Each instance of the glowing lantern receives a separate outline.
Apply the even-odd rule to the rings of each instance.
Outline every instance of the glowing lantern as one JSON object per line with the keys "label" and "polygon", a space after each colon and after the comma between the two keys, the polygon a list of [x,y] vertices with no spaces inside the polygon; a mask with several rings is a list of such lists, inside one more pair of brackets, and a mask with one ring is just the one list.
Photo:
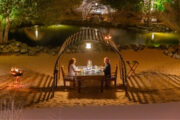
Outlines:
{"label": "glowing lantern", "polygon": [[91,43],[86,43],[86,49],[91,49]]}

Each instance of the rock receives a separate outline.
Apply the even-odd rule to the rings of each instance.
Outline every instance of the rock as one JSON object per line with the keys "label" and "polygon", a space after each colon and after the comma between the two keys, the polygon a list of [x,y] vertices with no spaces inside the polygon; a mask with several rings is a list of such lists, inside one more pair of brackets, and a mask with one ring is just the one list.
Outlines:
{"label": "rock", "polygon": [[71,53],[75,53],[76,52],[73,48],[71,51]]}
{"label": "rock", "polygon": [[171,56],[169,57],[173,56],[173,53],[172,52],[168,52],[168,56]]}
{"label": "rock", "polygon": [[20,47],[25,49],[29,46],[27,44],[23,43],[22,43]]}
{"label": "rock", "polygon": [[11,50],[7,48],[3,48],[1,52],[4,53],[10,53]]}
{"label": "rock", "polygon": [[18,47],[22,44],[20,42],[16,42],[16,46]]}
{"label": "rock", "polygon": [[21,51],[20,50],[19,48],[15,48],[14,50],[13,48],[13,52],[17,53]]}
{"label": "rock", "polygon": [[168,50],[168,52],[172,53],[173,51],[174,53],[174,48],[170,47]]}
{"label": "rock", "polygon": [[166,49],[163,53],[166,55],[168,55],[169,51],[167,50]]}
{"label": "rock", "polygon": [[37,52],[32,50],[31,49],[28,53],[29,56],[33,56],[37,54]]}
{"label": "rock", "polygon": [[21,52],[19,53],[24,54],[28,52],[28,49],[24,48],[19,51]]}
{"label": "rock", "polygon": [[71,51],[68,47],[66,50],[66,53],[71,53]]}
{"label": "rock", "polygon": [[39,47],[40,51],[43,51],[44,47],[42,46]]}
{"label": "rock", "polygon": [[175,54],[174,53],[173,58],[178,59],[180,59],[180,55],[179,54]]}
{"label": "rock", "polygon": [[49,49],[48,48],[44,48],[43,51],[44,53],[48,53]]}
{"label": "rock", "polygon": [[56,52],[52,51],[50,54],[54,56],[56,55]]}
{"label": "rock", "polygon": [[0,45],[0,47],[2,50],[5,46],[4,45]]}

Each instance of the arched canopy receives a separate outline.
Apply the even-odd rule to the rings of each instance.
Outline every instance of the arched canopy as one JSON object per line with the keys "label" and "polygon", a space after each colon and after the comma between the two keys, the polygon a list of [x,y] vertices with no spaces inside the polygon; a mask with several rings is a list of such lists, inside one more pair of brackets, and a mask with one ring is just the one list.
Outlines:
{"label": "arched canopy", "polygon": [[122,79],[123,83],[123,84],[125,87],[127,83],[126,66],[124,60],[121,54],[120,53],[120,52],[115,44],[112,39],[105,39],[105,36],[107,36],[100,31],[96,29],[85,28],[83,29],[82,29],[78,32],[72,35],[66,39],[66,40],[61,47],[59,51],[57,59],[55,64],[54,71],[54,82],[57,87],[58,73],[59,71],[60,73],[60,69],[58,69],[59,63],[60,58],[66,49],[67,48],[77,42],[82,41],[88,40],[89,41],[97,41],[101,42],[110,47],[118,54],[120,60],[118,61],[120,62],[119,67],[120,75],[120,79]]}

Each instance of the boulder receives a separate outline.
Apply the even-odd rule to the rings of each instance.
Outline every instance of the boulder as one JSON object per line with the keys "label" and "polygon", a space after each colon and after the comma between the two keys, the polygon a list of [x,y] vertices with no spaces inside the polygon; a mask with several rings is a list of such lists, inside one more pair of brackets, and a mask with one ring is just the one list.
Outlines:
{"label": "boulder", "polygon": [[15,48],[14,47],[13,52],[16,53],[20,52],[20,49],[19,48]]}
{"label": "boulder", "polygon": [[37,52],[32,50],[31,49],[28,53],[29,56],[33,56],[37,54]]}
{"label": "boulder", "polygon": [[19,46],[20,48],[21,44],[20,42],[16,42],[15,46],[16,45],[18,48]]}
{"label": "boulder", "polygon": [[57,53],[53,51],[49,53],[52,55],[55,56],[56,54]]}
{"label": "boulder", "polygon": [[68,47],[66,50],[66,53],[71,53],[71,51]]}
{"label": "boulder", "polygon": [[166,49],[163,53],[166,55],[168,55],[169,51],[167,50]]}
{"label": "boulder", "polygon": [[0,45],[0,47],[2,50],[5,46],[4,45]]}
{"label": "boulder", "polygon": [[180,55],[179,54],[175,54],[174,53],[173,58],[178,59],[180,59]]}
{"label": "boulder", "polygon": [[171,56],[169,57],[173,56],[173,53],[172,52],[168,52],[168,56]]}
{"label": "boulder", "polygon": [[168,52],[170,53],[174,52],[174,48],[170,47],[169,49],[168,47]]}
{"label": "boulder", "polygon": [[20,50],[21,55],[22,54],[26,54],[28,51],[28,49],[24,48]]}
{"label": "boulder", "polygon": [[44,48],[43,51],[44,53],[48,53],[49,51],[49,49],[48,48]]}
{"label": "boulder", "polygon": [[26,47],[27,49],[28,45],[24,43],[22,43],[20,47],[25,49]]}
{"label": "boulder", "polygon": [[12,51],[8,48],[3,48],[1,52],[4,53],[10,53]]}

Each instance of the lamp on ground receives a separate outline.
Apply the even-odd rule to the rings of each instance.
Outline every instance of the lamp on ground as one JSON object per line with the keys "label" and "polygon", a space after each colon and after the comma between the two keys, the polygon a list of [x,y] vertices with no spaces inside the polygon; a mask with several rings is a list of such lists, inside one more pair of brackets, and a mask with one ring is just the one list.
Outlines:
{"label": "lamp on ground", "polygon": [[35,36],[37,40],[39,36],[38,25],[35,25]]}
{"label": "lamp on ground", "polygon": [[154,33],[152,33],[152,40],[154,40]]}

